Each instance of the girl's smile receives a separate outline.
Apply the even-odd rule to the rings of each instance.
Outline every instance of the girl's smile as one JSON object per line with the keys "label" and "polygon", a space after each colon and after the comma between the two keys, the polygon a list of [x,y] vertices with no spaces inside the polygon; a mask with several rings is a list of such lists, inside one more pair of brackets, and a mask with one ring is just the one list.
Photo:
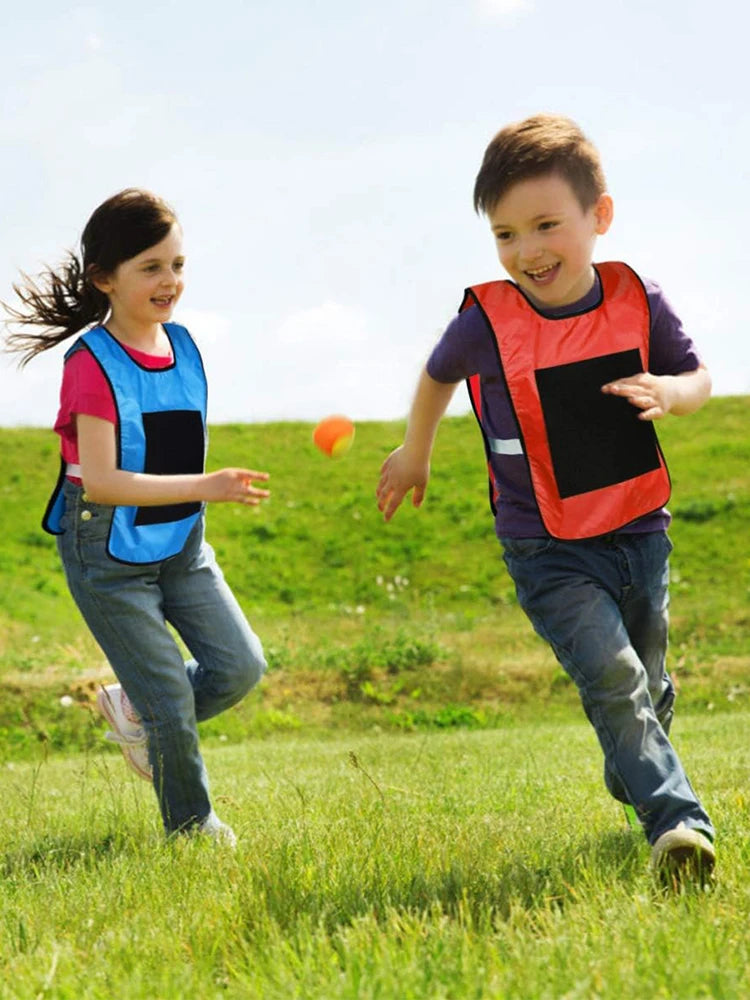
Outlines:
{"label": "girl's smile", "polygon": [[110,276],[95,281],[96,286],[108,296],[112,312],[107,322],[108,329],[119,339],[147,350],[162,341],[162,324],[170,319],[184,288],[184,260],[181,229],[176,223],[162,241],[120,264]]}

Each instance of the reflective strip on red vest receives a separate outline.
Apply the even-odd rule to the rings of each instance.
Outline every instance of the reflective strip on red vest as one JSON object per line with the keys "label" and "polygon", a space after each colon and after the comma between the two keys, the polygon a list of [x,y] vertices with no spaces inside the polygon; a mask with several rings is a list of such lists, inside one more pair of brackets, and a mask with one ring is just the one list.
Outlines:
{"label": "reflective strip on red vest", "polygon": [[669,476],[652,422],[639,420],[639,411],[624,399],[601,393],[602,384],[648,370],[650,325],[648,298],[639,277],[626,265],[617,262],[597,265],[602,287],[601,304],[581,314],[562,318],[547,318],[536,311],[513,283],[504,280],[467,288],[461,309],[477,303],[496,341],[499,362],[519,430],[518,452],[513,441],[491,439],[482,412],[482,389],[479,375],[468,380],[472,405],[485,438],[493,504],[498,499],[493,464],[501,455],[523,453],[527,457],[534,494],[545,529],[556,539],[583,539],[612,532],[665,505],[671,493]]}

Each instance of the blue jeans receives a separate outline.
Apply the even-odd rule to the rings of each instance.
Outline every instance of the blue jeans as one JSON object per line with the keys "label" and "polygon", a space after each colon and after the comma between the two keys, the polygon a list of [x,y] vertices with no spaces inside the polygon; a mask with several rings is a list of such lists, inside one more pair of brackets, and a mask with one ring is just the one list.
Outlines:
{"label": "blue jeans", "polygon": [[537,633],[549,643],[557,658],[577,686],[587,716],[594,727],[605,757],[605,783],[614,797],[634,805],[650,843],[681,821],[713,838],[712,824],[692,788],[668,736],[676,693],[665,667],[668,625],[668,557],[672,546],[665,532],[613,534],[599,539],[568,542],[547,538],[501,539],[506,565],[515,584],[518,600]]}
{"label": "blue jeans", "polygon": [[[207,774],[199,748],[197,722],[208,719],[239,701],[259,680],[266,668],[261,644],[224,579],[210,546],[203,539],[203,516],[197,521],[181,553],[161,562],[137,566],[121,564],[107,556],[106,543],[113,507],[85,502],[81,488],[66,481],[64,489],[66,507],[58,544],[69,588],[82,615],[143,722],[155,787],[166,833],[184,830],[204,821],[211,811]],[[175,629],[194,658],[185,662],[168,623]]]}

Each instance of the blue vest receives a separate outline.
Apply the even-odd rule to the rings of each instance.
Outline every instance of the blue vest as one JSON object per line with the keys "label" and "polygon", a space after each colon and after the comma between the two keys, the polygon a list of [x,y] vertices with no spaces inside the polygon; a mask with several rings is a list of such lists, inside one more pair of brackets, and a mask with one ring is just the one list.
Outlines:
{"label": "blue vest", "polygon": [[[65,355],[66,359],[77,350],[86,349],[94,356],[111,388],[117,413],[117,468],[129,471],[160,475],[203,473],[206,447],[206,415],[207,387],[202,361],[197,347],[184,327],[169,323],[164,328],[171,342],[174,361],[167,369],[147,369],[138,364],[105,328],[97,327],[82,335]],[[173,556],[181,551],[190,532],[201,514],[201,502],[191,502],[157,506],[115,506],[107,546],[108,553],[114,560],[130,564],[153,563]],[[43,528],[53,534],[62,534],[61,518],[66,508],[62,488],[66,469],[63,462],[57,485],[45,512]]]}

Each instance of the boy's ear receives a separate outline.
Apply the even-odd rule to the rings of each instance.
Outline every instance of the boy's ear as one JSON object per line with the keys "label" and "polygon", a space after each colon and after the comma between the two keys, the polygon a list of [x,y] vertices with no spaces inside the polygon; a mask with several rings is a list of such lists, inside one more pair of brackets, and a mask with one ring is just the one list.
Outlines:
{"label": "boy's ear", "polygon": [[596,228],[596,233],[601,236],[607,232],[612,222],[614,209],[612,197],[606,192],[601,194],[594,205],[594,209]]}

